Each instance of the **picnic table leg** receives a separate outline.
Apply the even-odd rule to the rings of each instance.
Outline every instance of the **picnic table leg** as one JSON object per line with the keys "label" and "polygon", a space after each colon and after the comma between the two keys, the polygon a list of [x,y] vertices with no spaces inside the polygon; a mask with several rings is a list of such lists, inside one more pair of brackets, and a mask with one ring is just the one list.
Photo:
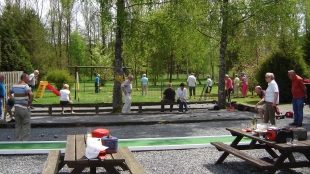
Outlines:
{"label": "picnic table leg", "polygon": [[109,174],[119,174],[119,170],[118,172],[113,166],[104,166],[104,167]]}
{"label": "picnic table leg", "polygon": [[[216,162],[215,164],[219,164],[223,163],[223,162],[227,157],[229,154],[228,152],[224,152]],[[236,136],[236,137],[233,142],[232,142],[230,146],[235,146],[240,142],[243,137],[244,136]]]}
{"label": "picnic table leg", "polygon": [[74,168],[71,172],[71,174],[81,174],[82,172],[85,168]]}
{"label": "picnic table leg", "polygon": [[257,141],[256,140],[252,140],[249,145],[249,149],[253,149]]}
{"label": "picnic table leg", "polygon": [[60,171],[64,166],[65,165],[64,160],[64,154],[61,154],[60,157],[60,161],[58,167],[58,171]]}
{"label": "picnic table leg", "polygon": [[303,155],[304,153],[304,155],[308,160],[310,163],[310,152],[308,151],[306,152],[301,152]]}
{"label": "picnic table leg", "polygon": [[90,167],[90,174],[96,174],[96,167]]}
{"label": "picnic table leg", "polygon": [[269,148],[265,148],[266,151],[274,158],[278,158],[279,157],[272,149],[268,147]]}
{"label": "picnic table leg", "polygon": [[[283,152],[285,153],[281,153],[281,154],[278,158],[274,163],[274,166],[277,167],[281,165],[282,163],[283,165],[283,163],[288,156],[290,154]],[[277,169],[270,169],[269,168],[268,173],[275,173]]]}

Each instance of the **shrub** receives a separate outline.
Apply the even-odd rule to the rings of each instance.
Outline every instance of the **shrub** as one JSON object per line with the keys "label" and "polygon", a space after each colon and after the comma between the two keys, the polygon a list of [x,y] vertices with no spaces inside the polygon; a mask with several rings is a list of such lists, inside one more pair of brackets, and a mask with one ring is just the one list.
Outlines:
{"label": "shrub", "polygon": [[279,88],[280,96],[280,103],[291,103],[292,99],[291,90],[291,82],[287,75],[288,74],[288,70],[295,70],[296,73],[302,77],[306,77],[306,74],[308,74],[308,72],[306,64],[301,54],[298,54],[298,52],[289,51],[285,50],[287,51],[279,51],[274,53],[262,63],[258,70],[256,74],[256,78],[259,83],[262,87],[263,89],[267,89],[268,85],[266,81],[265,80],[265,73],[270,72],[274,73],[275,77],[275,81],[277,82]]}
{"label": "shrub", "polygon": [[48,72],[45,78],[49,83],[55,83],[56,87],[58,90],[62,89],[63,85],[65,84],[69,84],[71,86],[72,83],[74,83],[74,77],[70,76],[69,72],[65,70],[55,70]]}

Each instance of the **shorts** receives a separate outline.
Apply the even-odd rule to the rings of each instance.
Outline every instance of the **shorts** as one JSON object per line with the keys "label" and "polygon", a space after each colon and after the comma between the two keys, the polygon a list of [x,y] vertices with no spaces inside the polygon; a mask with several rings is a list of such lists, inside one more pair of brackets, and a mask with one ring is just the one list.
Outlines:
{"label": "shorts", "polygon": [[205,93],[210,93],[212,89],[212,86],[208,86],[205,91]]}
{"label": "shorts", "polygon": [[72,104],[72,101],[60,101],[60,104],[63,105]]}
{"label": "shorts", "polygon": [[266,104],[264,104],[261,108],[263,111],[264,113],[266,110]]}
{"label": "shorts", "polygon": [[9,99],[8,99],[6,103],[6,105],[7,111],[11,111],[14,106],[14,104],[13,100]]}

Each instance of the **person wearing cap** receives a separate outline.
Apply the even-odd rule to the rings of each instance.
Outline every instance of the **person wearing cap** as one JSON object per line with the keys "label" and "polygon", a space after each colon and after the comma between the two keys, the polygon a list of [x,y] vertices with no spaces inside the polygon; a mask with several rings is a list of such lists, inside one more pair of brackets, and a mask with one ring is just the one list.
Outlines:
{"label": "person wearing cap", "polygon": [[147,79],[146,74],[143,74],[141,80],[142,95],[142,96],[145,95],[146,96],[148,92],[148,77]]}
{"label": "person wearing cap", "polygon": [[99,93],[99,88],[100,84],[99,86],[100,82],[100,74],[97,74],[95,80],[95,93]]}
{"label": "person wearing cap", "polygon": [[185,86],[184,88],[185,84],[183,83],[181,83],[179,88],[177,90],[177,101],[179,105],[179,109],[178,113],[182,113],[183,111],[183,106],[184,104],[185,112],[186,113],[188,113],[188,108],[187,104],[186,99],[187,92]]}
{"label": "person wearing cap", "polygon": [[132,75],[128,75],[127,81],[126,79],[122,85],[121,83],[121,89],[124,93],[125,104],[124,105],[122,111],[123,114],[130,113],[131,111],[131,103],[132,99],[131,101],[132,84],[133,77]]}
{"label": "person wearing cap", "polygon": [[[39,74],[39,70],[34,70],[34,72],[30,74],[29,75],[29,81],[28,85],[30,88],[33,93],[34,85],[35,87],[35,82]],[[34,109],[32,105],[29,106],[31,107],[29,108]]]}

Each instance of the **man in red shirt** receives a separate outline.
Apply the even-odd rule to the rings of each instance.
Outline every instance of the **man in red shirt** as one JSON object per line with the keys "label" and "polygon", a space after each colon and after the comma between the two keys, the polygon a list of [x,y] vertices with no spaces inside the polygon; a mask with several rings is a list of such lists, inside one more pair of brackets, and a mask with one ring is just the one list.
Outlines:
{"label": "man in red shirt", "polygon": [[292,84],[291,92],[293,96],[293,100],[292,102],[293,106],[294,118],[294,122],[289,125],[296,125],[296,127],[300,127],[302,126],[303,116],[304,98],[306,94],[306,88],[301,77],[296,74],[294,70],[289,70],[288,72],[288,76],[290,80],[291,78]]}

